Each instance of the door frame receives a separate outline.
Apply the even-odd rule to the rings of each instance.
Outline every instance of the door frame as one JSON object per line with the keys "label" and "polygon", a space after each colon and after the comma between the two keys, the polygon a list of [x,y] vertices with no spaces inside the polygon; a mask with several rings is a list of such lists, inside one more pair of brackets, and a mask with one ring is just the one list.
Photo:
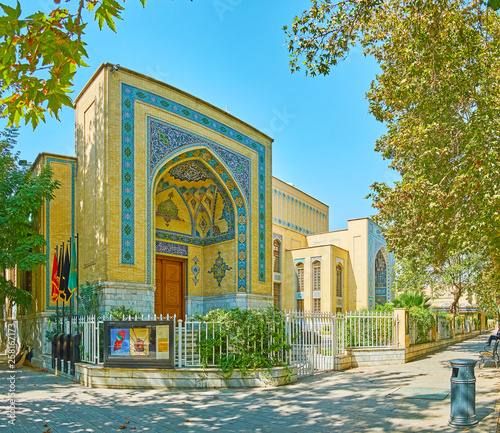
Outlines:
{"label": "door frame", "polygon": [[[171,256],[159,253],[155,253],[155,280],[155,290],[157,289],[156,286],[157,259],[164,259],[180,263],[181,265],[181,305],[182,317],[178,317],[175,319],[179,320],[180,319],[185,320],[186,310],[186,303],[187,281],[186,275],[187,263],[187,259],[174,256]],[[156,301],[154,308],[156,312]]]}

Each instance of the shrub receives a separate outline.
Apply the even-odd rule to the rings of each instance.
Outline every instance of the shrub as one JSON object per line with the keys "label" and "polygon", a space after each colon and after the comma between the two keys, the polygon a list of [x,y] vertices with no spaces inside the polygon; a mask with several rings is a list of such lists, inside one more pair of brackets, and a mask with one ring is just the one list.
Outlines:
{"label": "shrub", "polygon": [[137,317],[140,318],[141,314],[123,305],[119,307],[109,311],[109,314],[112,320],[119,320],[117,321],[128,320],[129,316],[133,318]]}
{"label": "shrub", "polygon": [[78,293],[78,311],[80,315],[93,315],[97,316],[100,311],[100,307],[102,292],[102,286],[97,283],[90,283],[87,281],[85,285],[81,284]]}
{"label": "shrub", "polygon": [[430,311],[422,307],[414,307],[409,310],[410,317],[416,324],[417,335],[416,336],[416,343],[424,343],[429,341],[429,331],[436,325],[434,314]]}
{"label": "shrub", "polygon": [[224,373],[231,375],[234,369],[238,369],[244,376],[258,368],[271,368],[275,366],[286,366],[283,355],[291,346],[286,342],[285,329],[285,320],[282,312],[277,308],[269,308],[265,310],[242,310],[236,308],[228,310],[212,310],[205,316],[196,315],[196,319],[204,323],[203,329],[199,334],[197,341],[197,349],[200,354],[200,361],[205,368],[211,364],[220,366]]}

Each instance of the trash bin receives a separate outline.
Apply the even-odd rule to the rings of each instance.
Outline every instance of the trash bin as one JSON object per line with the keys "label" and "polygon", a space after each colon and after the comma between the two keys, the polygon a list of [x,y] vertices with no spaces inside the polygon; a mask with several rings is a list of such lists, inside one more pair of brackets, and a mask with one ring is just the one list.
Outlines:
{"label": "trash bin", "polygon": [[448,424],[449,426],[458,428],[473,427],[477,425],[478,421],[475,414],[475,381],[474,368],[477,361],[469,359],[456,359],[450,361],[452,367],[451,386],[451,415]]}

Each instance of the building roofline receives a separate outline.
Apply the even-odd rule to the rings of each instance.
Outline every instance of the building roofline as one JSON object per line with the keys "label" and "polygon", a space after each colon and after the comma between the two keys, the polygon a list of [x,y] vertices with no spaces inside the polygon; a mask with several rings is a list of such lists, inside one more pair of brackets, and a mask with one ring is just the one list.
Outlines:
{"label": "building roofline", "polygon": [[[253,126],[233,115],[212,104],[193,95],[164,82],[124,67],[119,66],[119,70],[131,75],[133,75],[142,79],[179,93],[197,102],[207,106],[217,112],[231,118],[247,127],[253,131],[271,141],[271,144],[275,140]],[[101,64],[83,88],[75,99],[74,104],[74,107],[95,79],[101,72],[103,68],[117,66],[111,63],[107,62]]]}
{"label": "building roofline", "polygon": [[51,157],[62,158],[77,161],[77,158],[74,156],[72,156],[57,154],[46,152],[43,152],[39,153],[32,165],[34,168],[43,157]]}
{"label": "building roofline", "polygon": [[293,249],[285,249],[285,251],[294,251],[305,250],[313,248],[330,247],[338,248],[339,249],[348,253],[349,253],[349,251],[343,248],[336,245],[330,244],[324,244],[322,245],[315,245],[306,247],[302,247]]}
{"label": "building roofline", "polygon": [[272,178],[277,180],[290,187],[296,190],[309,197],[313,200],[322,204],[328,208],[329,210],[329,205],[321,201],[307,193],[306,193],[303,191],[294,186],[293,186],[286,182],[274,176],[272,176]]}

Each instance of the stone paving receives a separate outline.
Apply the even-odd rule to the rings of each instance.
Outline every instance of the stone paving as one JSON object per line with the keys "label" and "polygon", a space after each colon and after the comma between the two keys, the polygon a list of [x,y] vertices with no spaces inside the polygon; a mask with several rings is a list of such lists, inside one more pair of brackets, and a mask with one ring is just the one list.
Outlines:
{"label": "stone paving", "polygon": [[[358,368],[342,372],[324,373],[302,379],[296,384],[278,388],[205,390],[130,390],[90,389],[52,374],[28,368],[8,372],[5,364],[0,366],[0,431],[13,432],[43,432],[58,433],[131,431],[136,432],[268,432],[279,433],[302,432],[450,432],[459,430],[447,426],[450,413],[450,396],[442,398],[450,389],[451,370],[448,360],[460,358],[478,359],[478,353],[484,345],[487,336],[483,335],[460,343],[420,360],[402,365]],[[500,371],[490,368],[476,369],[476,413],[480,424],[472,430],[476,432],[497,433],[500,378]],[[9,403],[6,392],[11,373],[16,375],[17,418],[15,425],[8,424],[6,416]],[[441,399],[429,399],[434,393]]]}

